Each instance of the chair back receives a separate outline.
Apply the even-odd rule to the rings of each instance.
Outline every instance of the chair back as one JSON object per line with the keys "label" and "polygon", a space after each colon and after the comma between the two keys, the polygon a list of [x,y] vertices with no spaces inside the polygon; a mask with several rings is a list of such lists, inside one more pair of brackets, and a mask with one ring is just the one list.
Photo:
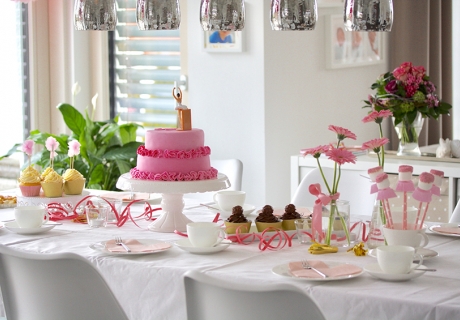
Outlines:
{"label": "chair back", "polygon": [[[371,185],[372,183],[368,176],[367,172],[362,170],[341,170],[341,175],[338,190],[340,194],[340,199],[350,201],[350,215],[367,215],[371,216],[373,208],[376,198],[376,194],[370,194]],[[309,188],[310,184],[320,183],[322,192],[326,194],[328,193],[319,169],[315,168],[305,175],[298,187],[291,201],[296,207],[313,207],[316,197],[309,193]],[[329,184],[332,182],[333,176],[333,168],[323,168],[324,174]]]}
{"label": "chair back", "polygon": [[261,284],[253,283],[249,286],[245,283],[230,282],[225,280],[213,278],[196,270],[186,272],[184,276],[187,314],[188,320],[231,320],[238,319],[243,320],[266,319],[303,319],[322,320],[326,318],[311,297],[296,287],[286,283],[278,284]]}
{"label": "chair back", "polygon": [[460,223],[460,199],[457,203],[449,220],[450,223]]}
{"label": "chair back", "polygon": [[128,318],[102,276],[94,266],[84,258],[72,253],[48,254],[28,253],[0,245],[0,284],[7,320],[28,319],[40,320],[85,319],[118,319],[123,320]]}

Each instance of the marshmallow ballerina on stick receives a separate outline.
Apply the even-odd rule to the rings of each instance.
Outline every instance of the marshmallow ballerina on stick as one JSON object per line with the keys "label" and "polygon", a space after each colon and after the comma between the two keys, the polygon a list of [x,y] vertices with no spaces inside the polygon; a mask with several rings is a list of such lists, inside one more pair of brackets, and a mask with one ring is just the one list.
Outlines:
{"label": "marshmallow ballerina on stick", "polygon": [[396,186],[396,191],[403,192],[403,230],[407,230],[407,221],[408,217],[407,208],[407,192],[413,192],[415,189],[412,179],[413,167],[408,165],[401,165],[398,170],[399,172],[398,178],[398,182]]}
{"label": "marshmallow ballerina on stick", "polygon": [[[435,178],[433,174],[426,172],[420,173],[418,186],[413,193],[412,196],[415,200],[420,201],[415,224],[415,229],[421,229],[425,220],[429,205],[432,199],[432,193],[431,191]],[[421,219],[420,218],[421,210],[422,212],[422,207],[423,203],[426,203],[425,208],[423,215]],[[420,225],[418,227],[419,218],[421,220]]]}
{"label": "marshmallow ballerina on stick", "polygon": [[378,186],[377,200],[381,200],[383,205],[388,227],[393,229],[393,223],[391,211],[388,199],[397,197],[397,196],[394,190],[390,188],[390,184],[387,173],[380,173],[376,178],[377,188]]}

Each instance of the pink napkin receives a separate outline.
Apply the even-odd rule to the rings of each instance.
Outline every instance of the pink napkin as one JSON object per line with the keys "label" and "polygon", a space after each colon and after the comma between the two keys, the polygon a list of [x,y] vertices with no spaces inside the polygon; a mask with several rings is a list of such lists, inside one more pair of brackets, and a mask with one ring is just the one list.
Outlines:
{"label": "pink napkin", "polygon": [[[308,260],[309,264],[325,274],[329,277],[337,277],[355,274],[361,272],[362,270],[360,267],[349,264],[341,264],[336,266],[330,267],[325,263],[321,261],[315,260]],[[301,261],[295,262],[289,262],[289,268],[292,274],[297,277],[314,278],[321,278],[323,277],[314,271],[315,270],[303,269]]]}
{"label": "pink napkin", "polygon": [[460,235],[460,228],[456,227],[435,227],[431,230],[433,230],[437,232],[449,234],[455,234]]}
{"label": "pink napkin", "polygon": [[[146,245],[141,243],[137,240],[133,239],[129,239],[127,240],[123,240],[123,243],[129,247],[132,253],[133,252],[152,252],[160,250],[169,248],[171,245],[166,243],[158,243],[150,244]],[[115,240],[110,240],[106,242],[106,249],[112,252],[126,252],[126,251],[121,245],[117,245],[115,244]]]}

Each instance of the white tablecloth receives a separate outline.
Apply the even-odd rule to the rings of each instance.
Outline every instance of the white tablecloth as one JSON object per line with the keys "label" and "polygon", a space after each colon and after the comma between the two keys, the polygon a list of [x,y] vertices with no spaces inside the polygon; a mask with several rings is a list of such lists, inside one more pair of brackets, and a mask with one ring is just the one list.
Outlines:
{"label": "white tablecloth", "polygon": [[[90,244],[111,239],[118,234],[124,238],[154,239],[172,242],[183,238],[173,233],[155,233],[147,229],[149,222],[140,220],[140,229],[130,221],[120,228],[113,226],[91,230],[88,226],[67,221],[47,233],[33,236],[23,236],[11,233],[4,228],[0,230],[0,242],[22,250],[45,253],[74,252],[86,258],[100,270],[128,315],[130,319],[186,319],[185,300],[183,281],[183,274],[189,269],[199,269],[216,278],[232,280],[247,286],[253,283],[291,283],[312,295],[328,319],[460,319],[460,259],[458,255],[459,238],[447,237],[429,233],[430,242],[427,247],[438,252],[439,256],[425,261],[424,265],[431,268],[437,268],[438,272],[428,272],[419,278],[404,282],[387,282],[376,279],[366,273],[353,279],[323,282],[312,282],[287,278],[273,274],[271,270],[274,266],[303,258],[347,262],[363,267],[377,261],[372,256],[358,257],[342,248],[335,254],[309,255],[307,245],[299,245],[295,238],[292,246],[276,251],[260,251],[257,242],[248,245],[232,244],[224,251],[209,255],[197,255],[186,252],[174,246],[165,252],[138,256],[120,256],[106,255],[89,248]],[[202,207],[185,211],[186,215],[193,221],[211,221],[216,213]],[[13,217],[12,209],[2,209],[0,213],[0,221]],[[186,207],[193,203],[186,201]],[[249,217],[255,218],[255,213]]]}

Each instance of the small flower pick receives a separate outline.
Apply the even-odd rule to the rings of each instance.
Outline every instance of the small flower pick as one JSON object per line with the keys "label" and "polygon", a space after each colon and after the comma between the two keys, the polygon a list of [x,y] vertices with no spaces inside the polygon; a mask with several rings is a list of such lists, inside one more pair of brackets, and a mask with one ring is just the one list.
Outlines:
{"label": "small flower pick", "polygon": [[31,164],[31,157],[33,152],[34,142],[33,140],[25,140],[22,146],[22,150],[28,157],[29,163],[29,167]]}
{"label": "small flower pick", "polygon": [[70,169],[73,169],[74,163],[74,157],[80,154],[80,144],[77,140],[73,140],[68,143],[69,148],[68,151],[68,155],[70,159]]}
{"label": "small flower pick", "polygon": [[398,177],[398,182],[396,186],[395,190],[399,192],[403,192],[403,229],[406,230],[407,228],[407,192],[413,192],[415,189],[412,179],[413,167],[409,165],[400,165],[398,171],[399,172]]}
{"label": "small flower pick", "polygon": [[59,145],[56,139],[55,138],[50,136],[51,137],[48,137],[46,141],[45,146],[48,151],[50,151],[50,167],[53,168],[54,164],[54,158],[57,154],[56,151]]}

